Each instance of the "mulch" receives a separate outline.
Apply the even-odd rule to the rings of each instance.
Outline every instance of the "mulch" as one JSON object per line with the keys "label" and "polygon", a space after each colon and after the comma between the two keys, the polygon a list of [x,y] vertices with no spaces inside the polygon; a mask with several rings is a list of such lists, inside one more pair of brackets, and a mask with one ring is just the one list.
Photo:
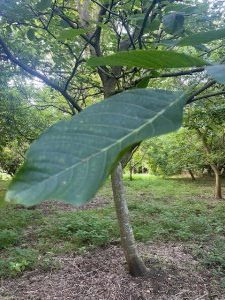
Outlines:
{"label": "mulch", "polygon": [[0,299],[3,300],[68,300],[135,300],[178,300],[185,299],[196,300],[217,299],[221,300],[225,298],[220,289],[213,280],[209,271],[201,268],[198,263],[187,251],[186,247],[180,244],[169,243],[165,244],[161,243],[155,244],[139,244],[139,251],[146,260],[147,266],[151,266],[152,274],[149,278],[133,278],[127,273],[125,261],[121,248],[115,245],[111,245],[106,248],[97,249],[89,252],[83,255],[70,255],[60,256],[55,258],[60,262],[61,266],[59,270],[44,272],[37,270],[26,272],[20,278],[2,280],[0,286]]}

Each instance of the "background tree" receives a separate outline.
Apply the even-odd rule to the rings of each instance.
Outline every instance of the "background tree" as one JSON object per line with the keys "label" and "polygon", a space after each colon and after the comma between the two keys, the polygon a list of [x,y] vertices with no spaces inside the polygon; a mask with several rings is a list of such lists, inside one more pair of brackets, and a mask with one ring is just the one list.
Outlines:
{"label": "background tree", "polygon": [[215,176],[215,197],[221,199],[222,197],[221,180],[221,176],[224,170],[225,144],[224,120],[225,112],[225,103],[223,97],[222,99],[215,101],[200,102],[193,106],[188,109],[187,118],[185,122],[186,126],[194,130],[201,141],[203,148],[203,154],[206,164],[209,164],[213,171]]}
{"label": "background tree", "polygon": [[62,104],[62,99],[54,98],[54,94],[50,96],[48,89],[44,88],[40,86],[39,90],[33,88],[29,83],[22,84],[15,78],[1,87],[0,100],[0,150],[1,148],[0,157],[0,168],[5,172],[11,175],[13,175],[24,160],[26,150],[27,150],[31,142],[37,139],[39,135],[51,125],[63,118],[67,118],[69,114]]}
{"label": "background tree", "polygon": [[193,180],[195,180],[194,174],[201,172],[203,167],[206,163],[204,161],[202,154],[202,147],[201,143],[195,133],[183,128],[180,131],[158,138],[153,139],[148,142],[148,158],[149,166],[152,172],[156,175],[170,176],[173,175],[181,174],[184,172],[188,172]]}

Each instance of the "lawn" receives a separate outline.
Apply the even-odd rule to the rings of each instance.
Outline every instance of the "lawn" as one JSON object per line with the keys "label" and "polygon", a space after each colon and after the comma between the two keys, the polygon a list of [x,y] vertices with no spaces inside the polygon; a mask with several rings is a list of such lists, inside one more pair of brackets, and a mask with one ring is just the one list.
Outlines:
{"label": "lawn", "polygon": [[[201,179],[193,181],[187,178],[174,178],[166,179],[145,175],[136,175],[131,182],[125,175],[125,183],[132,224],[134,229],[135,236],[138,243],[167,244],[176,243],[184,245],[187,250],[199,263],[201,267],[211,271],[212,277],[221,287],[225,286],[225,201],[214,200],[212,196],[213,192],[213,181],[209,179]],[[0,209],[0,278],[17,278],[27,271],[38,270],[45,272],[59,270],[61,266],[57,257],[61,255],[83,255],[95,249],[103,249],[119,243],[119,235],[109,182],[108,180],[96,197],[95,204],[80,210],[76,210],[68,205],[43,204],[34,209],[29,209],[11,205],[2,205]],[[3,198],[4,190],[7,185],[7,181],[1,181],[0,202]]]}

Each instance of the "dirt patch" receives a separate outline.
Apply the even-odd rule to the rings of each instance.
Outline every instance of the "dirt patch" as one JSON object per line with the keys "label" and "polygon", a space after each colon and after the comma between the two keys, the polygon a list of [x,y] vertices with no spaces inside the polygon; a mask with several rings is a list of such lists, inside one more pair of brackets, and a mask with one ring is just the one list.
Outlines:
{"label": "dirt patch", "polygon": [[179,300],[184,299],[197,300],[216,299],[223,300],[225,296],[212,279],[210,272],[201,268],[196,260],[188,253],[186,248],[180,244],[164,243],[158,244],[143,244],[139,245],[139,249],[147,263],[153,270],[151,278],[133,278],[127,274],[123,253],[119,246],[112,245],[105,249],[99,249],[89,252],[82,256],[61,256],[56,258],[61,264],[61,269],[57,271],[44,273],[37,270],[30,272],[26,272],[21,278],[2,280],[0,287],[0,300],[26,300],[30,299],[37,300],[71,300],[151,300]]}
{"label": "dirt patch", "polygon": [[81,206],[77,207],[72,205],[57,201],[45,201],[35,207],[35,209],[40,209],[42,213],[46,214],[50,214],[55,212],[58,211],[75,211],[86,210],[102,208],[103,207],[110,204],[113,204],[112,198],[108,197],[106,198],[97,196],[91,200],[88,204]]}

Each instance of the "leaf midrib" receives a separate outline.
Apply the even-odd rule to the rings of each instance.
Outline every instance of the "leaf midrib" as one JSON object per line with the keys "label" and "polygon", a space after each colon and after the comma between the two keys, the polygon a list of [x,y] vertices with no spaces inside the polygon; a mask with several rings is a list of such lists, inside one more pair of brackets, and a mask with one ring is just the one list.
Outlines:
{"label": "leaf midrib", "polygon": [[[146,122],[130,133],[113,143],[97,152],[83,159],[79,162],[63,170],[58,173],[53,175],[42,181],[34,185],[38,186],[47,182],[52,179],[52,178],[57,177],[64,173],[68,172],[70,170],[75,168],[86,161],[87,161],[103,152],[108,152],[106,151],[115,146],[115,145],[120,144],[120,146],[122,142],[131,136],[136,134],[137,133],[142,129],[143,129],[155,120],[161,115],[162,115],[171,107],[177,103],[178,103],[181,98],[182,98],[183,94],[180,96],[179,96],[177,100],[169,104],[166,108],[162,110],[153,117]],[[21,194],[21,195],[32,188],[33,187],[26,189],[27,190],[19,194]]]}

